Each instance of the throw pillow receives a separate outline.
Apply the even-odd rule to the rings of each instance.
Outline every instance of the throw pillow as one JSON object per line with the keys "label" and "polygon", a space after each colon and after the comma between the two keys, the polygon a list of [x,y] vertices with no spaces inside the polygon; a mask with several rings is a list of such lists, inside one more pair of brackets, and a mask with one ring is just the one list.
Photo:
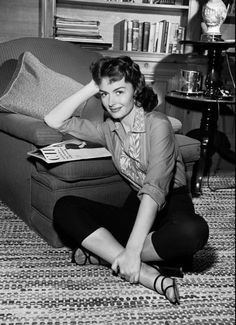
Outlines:
{"label": "throw pillow", "polygon": [[[50,69],[42,63],[30,52],[25,52],[19,57],[16,69],[10,82],[2,97],[0,99],[0,111],[18,113],[41,119],[43,119],[45,115],[63,100],[71,95],[83,87],[83,85],[69,77],[56,72]],[[84,105],[80,105],[75,114],[79,116],[84,106]]]}

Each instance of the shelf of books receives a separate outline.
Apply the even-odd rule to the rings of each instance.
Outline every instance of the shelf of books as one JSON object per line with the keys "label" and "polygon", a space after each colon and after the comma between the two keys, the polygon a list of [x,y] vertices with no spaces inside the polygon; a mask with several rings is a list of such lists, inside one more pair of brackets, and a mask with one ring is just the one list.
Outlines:
{"label": "shelf of books", "polygon": [[44,37],[53,37],[60,40],[78,43],[84,47],[88,47],[102,50],[149,53],[153,53],[161,55],[174,54],[182,54],[184,51],[183,45],[179,45],[179,40],[185,40],[187,33],[187,27],[189,19],[189,9],[188,0],[134,0],[130,1],[126,0],[95,0],[91,1],[77,0],[44,0],[47,9],[44,16],[48,26],[48,33],[44,33]]}
{"label": "shelf of books", "polygon": [[129,20],[125,19],[114,26],[114,33],[116,41],[115,40],[114,46],[116,50],[131,51],[138,51],[151,53],[166,54],[173,54],[171,53],[183,54],[183,46],[179,44],[179,40],[184,40],[185,36],[185,27],[180,25],[178,22],[173,22],[163,19],[158,22],[143,21],[135,20]]}

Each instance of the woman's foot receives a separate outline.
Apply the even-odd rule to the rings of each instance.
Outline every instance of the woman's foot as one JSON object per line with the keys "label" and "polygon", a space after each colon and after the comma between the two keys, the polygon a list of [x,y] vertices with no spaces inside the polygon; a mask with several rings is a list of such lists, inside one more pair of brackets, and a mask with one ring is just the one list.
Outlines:
{"label": "woman's foot", "polygon": [[180,304],[180,301],[179,294],[176,282],[176,280],[172,278],[161,275],[163,274],[158,274],[154,280],[153,287],[155,291],[161,295],[163,295],[173,304]]}

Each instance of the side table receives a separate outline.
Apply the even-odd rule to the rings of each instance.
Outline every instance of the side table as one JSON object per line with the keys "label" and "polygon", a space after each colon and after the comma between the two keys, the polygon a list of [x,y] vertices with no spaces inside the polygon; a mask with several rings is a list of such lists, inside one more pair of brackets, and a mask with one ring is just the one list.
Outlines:
{"label": "side table", "polygon": [[208,64],[208,69],[205,81],[205,85],[204,96],[208,98],[214,99],[218,99],[222,97],[221,90],[225,88],[221,79],[222,59],[222,52],[227,50],[230,48],[235,48],[235,41],[216,41],[212,42],[202,41],[182,40],[184,41],[180,41],[180,44],[191,45],[195,48],[199,50],[207,50]]}
{"label": "side table", "polygon": [[[201,153],[199,162],[197,164],[195,174],[195,179],[192,185],[192,193],[195,197],[201,195],[201,185],[203,176],[205,171],[209,164],[209,160],[211,156],[214,152],[214,141],[217,134],[217,122],[220,112],[226,110],[233,115],[228,106],[229,105],[235,104],[235,98],[231,97],[226,99],[210,99],[203,96],[199,96],[183,95],[174,91],[166,95],[166,99],[170,104],[184,108],[190,110],[194,110],[201,111],[202,115],[199,133],[197,137],[192,135],[201,141]],[[191,131],[186,135],[191,136]],[[231,152],[234,160],[234,154],[235,153]]]}

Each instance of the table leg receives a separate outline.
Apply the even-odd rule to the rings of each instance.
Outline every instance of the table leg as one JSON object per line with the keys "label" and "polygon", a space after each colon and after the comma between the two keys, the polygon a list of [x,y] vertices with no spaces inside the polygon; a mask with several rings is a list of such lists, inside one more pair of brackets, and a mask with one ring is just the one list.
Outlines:
{"label": "table leg", "polygon": [[[201,150],[200,159],[196,166],[195,175],[195,180],[192,185],[192,192],[193,196],[199,196],[202,194],[201,187],[202,183],[202,179],[204,175],[208,170],[210,166],[209,165],[210,158],[214,151],[214,135],[217,129],[218,111],[216,106],[207,108],[203,110],[200,128],[200,132]],[[187,135],[191,136],[191,130]]]}
{"label": "table leg", "polygon": [[204,95],[206,98],[217,99],[221,97],[222,96],[221,91],[222,85],[223,83],[221,79],[221,73],[222,57],[221,52],[222,54],[222,50],[220,48],[218,49],[209,49],[208,52],[208,70],[205,82],[205,86],[206,88],[204,91]]}

